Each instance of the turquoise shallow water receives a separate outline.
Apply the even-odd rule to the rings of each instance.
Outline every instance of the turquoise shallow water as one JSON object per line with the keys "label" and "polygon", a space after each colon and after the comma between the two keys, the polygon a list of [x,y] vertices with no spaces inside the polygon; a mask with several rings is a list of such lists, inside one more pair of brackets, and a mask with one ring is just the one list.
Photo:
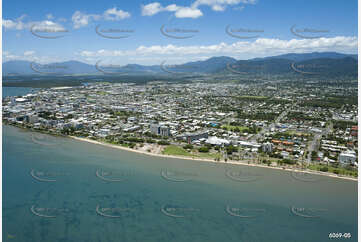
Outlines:
{"label": "turquoise shallow water", "polygon": [[158,158],[82,142],[70,139],[41,135],[9,126],[3,126],[3,241],[34,241],[38,242],[75,241],[201,241],[243,241],[247,242],[260,241],[298,241],[329,241],[329,232],[351,233],[351,239],[337,239],[337,241],[357,241],[357,182],[320,176],[304,176],[294,173],[270,169],[228,165],[227,166],[189,160]]}

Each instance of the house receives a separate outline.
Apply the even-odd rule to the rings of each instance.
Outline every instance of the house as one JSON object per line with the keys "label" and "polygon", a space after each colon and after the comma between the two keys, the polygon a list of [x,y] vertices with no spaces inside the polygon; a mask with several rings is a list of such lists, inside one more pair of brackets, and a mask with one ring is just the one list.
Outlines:
{"label": "house", "polygon": [[352,126],[351,131],[351,136],[353,136],[357,137],[358,135],[358,126]]}

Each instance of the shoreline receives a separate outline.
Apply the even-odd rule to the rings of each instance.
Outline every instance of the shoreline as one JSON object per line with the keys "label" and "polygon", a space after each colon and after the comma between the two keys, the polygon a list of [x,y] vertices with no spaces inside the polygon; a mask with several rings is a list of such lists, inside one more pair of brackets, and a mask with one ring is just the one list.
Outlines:
{"label": "shoreline", "polygon": [[104,146],[110,148],[118,149],[122,150],[150,156],[166,158],[178,159],[191,160],[201,162],[206,162],[222,164],[242,165],[247,166],[256,167],[272,169],[302,173],[306,173],[315,175],[326,176],[332,178],[336,178],[354,181],[358,182],[358,178],[349,177],[345,176],[339,176],[335,174],[316,171],[310,170],[305,170],[293,169],[281,167],[268,166],[260,164],[245,163],[233,161],[226,161],[228,162],[220,161],[215,161],[211,159],[194,158],[184,156],[180,156],[160,154],[138,150],[133,149],[121,146],[98,141],[74,136],[66,136],[75,140],[91,143]]}

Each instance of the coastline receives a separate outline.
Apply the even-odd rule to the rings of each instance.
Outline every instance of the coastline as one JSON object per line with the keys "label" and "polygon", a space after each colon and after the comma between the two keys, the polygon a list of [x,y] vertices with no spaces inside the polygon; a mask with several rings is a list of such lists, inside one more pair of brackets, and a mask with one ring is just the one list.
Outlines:
{"label": "coastline", "polygon": [[303,170],[293,169],[281,167],[268,166],[260,164],[251,164],[233,161],[226,161],[228,162],[220,161],[215,161],[211,159],[193,158],[184,156],[180,156],[160,154],[155,154],[155,153],[138,150],[133,149],[121,146],[102,142],[85,138],[82,138],[74,136],[66,136],[75,140],[76,140],[90,143],[100,145],[111,148],[118,149],[126,151],[133,152],[150,156],[160,157],[165,158],[180,159],[197,161],[204,162],[208,162],[222,164],[242,165],[246,166],[266,168],[293,172],[304,173],[329,177],[334,178],[344,179],[358,182],[358,178],[349,177],[345,176],[337,176],[339,175],[329,173],[310,170]]}

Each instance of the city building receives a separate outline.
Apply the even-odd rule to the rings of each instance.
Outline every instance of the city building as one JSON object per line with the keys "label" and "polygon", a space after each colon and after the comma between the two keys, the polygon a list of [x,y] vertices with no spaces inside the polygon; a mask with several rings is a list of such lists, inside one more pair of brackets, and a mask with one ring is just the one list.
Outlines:
{"label": "city building", "polygon": [[208,137],[208,131],[203,131],[205,132],[194,132],[192,133],[188,132],[183,134],[177,137],[184,140],[185,140],[189,143],[190,143],[195,140],[198,140],[203,138],[207,139]]}
{"label": "city building", "polygon": [[211,136],[213,137],[209,137],[205,142],[208,144],[220,146],[221,145],[228,145],[231,143],[228,140],[215,137],[216,136]]}
{"label": "city building", "polygon": [[152,123],[151,125],[150,123],[150,129],[151,133],[162,136],[170,136],[170,128],[167,126],[166,126],[159,124]]}
{"label": "city building", "polygon": [[262,144],[262,151],[266,153],[271,153],[273,150],[273,144],[269,142]]}
{"label": "city building", "polygon": [[357,156],[356,158],[356,153],[353,151],[347,150],[347,151],[340,153],[339,158],[339,163],[342,164],[354,164],[356,162]]}

